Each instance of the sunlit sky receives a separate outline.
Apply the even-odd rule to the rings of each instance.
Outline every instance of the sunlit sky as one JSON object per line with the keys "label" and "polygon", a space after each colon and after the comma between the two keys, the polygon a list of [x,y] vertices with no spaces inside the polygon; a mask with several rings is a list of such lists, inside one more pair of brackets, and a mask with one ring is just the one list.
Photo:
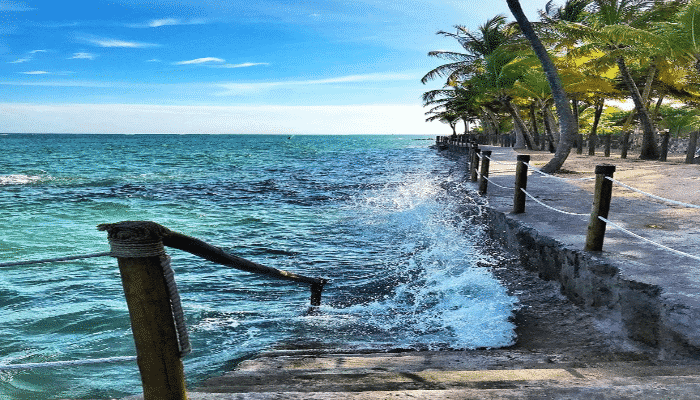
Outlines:
{"label": "sunlit sky", "polygon": [[[31,1],[0,0],[0,132],[134,133],[421,134],[449,134],[449,126],[436,122],[426,123],[420,98],[424,91],[441,87],[442,81],[422,85],[420,79],[429,69],[446,62],[426,56],[429,50],[460,50],[455,40],[436,35],[437,30],[452,30],[457,23],[473,29],[500,12],[512,19],[505,0],[462,1],[434,0],[269,1],[149,0]],[[530,19],[547,1],[520,0]]]}

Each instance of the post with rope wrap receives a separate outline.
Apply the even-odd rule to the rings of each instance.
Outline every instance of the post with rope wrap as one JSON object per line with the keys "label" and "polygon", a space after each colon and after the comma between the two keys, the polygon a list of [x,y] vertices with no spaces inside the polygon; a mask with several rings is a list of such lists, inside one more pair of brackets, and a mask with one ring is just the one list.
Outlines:
{"label": "post with rope wrap", "polygon": [[476,182],[477,180],[477,174],[479,166],[479,162],[480,158],[479,155],[481,151],[476,144],[473,149],[470,167],[470,178],[471,182]]}
{"label": "post with rope wrap", "polygon": [[478,191],[480,195],[485,195],[487,192],[490,161],[490,156],[491,158],[492,151],[487,150],[482,152],[481,169],[480,175],[479,187]]}
{"label": "post with rope wrap", "polygon": [[606,223],[598,217],[608,218],[612,194],[612,182],[607,177],[612,178],[615,169],[614,165],[605,165],[597,165],[595,169],[596,179],[594,195],[594,202],[587,231],[586,242],[584,250],[589,251],[601,251],[603,246],[604,237],[606,228]]}
{"label": "post with rope wrap", "polygon": [[515,179],[515,183],[513,207],[513,213],[525,213],[525,205],[526,195],[521,189],[525,190],[527,187],[527,176],[528,168],[526,164],[530,162],[530,155],[521,154],[517,156],[517,161]]}
{"label": "post with rope wrap", "polygon": [[128,221],[119,223],[99,225],[99,230],[107,231],[113,257],[117,257],[125,295],[129,311],[144,395],[144,400],[168,399],[173,400],[186,400],[187,398],[180,345],[162,261],[167,258],[162,241],[166,229],[154,222],[136,221]]}

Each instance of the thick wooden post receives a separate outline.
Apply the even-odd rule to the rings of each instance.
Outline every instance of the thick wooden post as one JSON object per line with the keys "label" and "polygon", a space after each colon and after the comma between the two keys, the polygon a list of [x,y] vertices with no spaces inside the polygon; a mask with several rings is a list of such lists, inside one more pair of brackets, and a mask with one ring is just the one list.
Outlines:
{"label": "thick wooden post", "polygon": [[611,136],[612,135],[608,134],[603,137],[605,137],[604,146],[604,156],[606,157],[610,157],[611,143]]}
{"label": "thick wooden post", "polygon": [[481,151],[477,146],[473,150],[470,174],[470,179],[473,183],[477,181],[477,171],[479,167],[479,159],[480,161],[479,155]]}
{"label": "thick wooden post", "polygon": [[137,362],[140,370],[145,400],[187,400],[185,380],[175,325],[161,262],[161,256],[165,255],[162,239],[167,229],[153,222],[135,221],[120,222],[122,223],[101,225],[98,229],[107,231],[112,253],[117,258],[130,317],[137,354]]}
{"label": "thick wooden post", "polygon": [[607,219],[610,207],[612,192],[612,182],[605,177],[612,177],[615,170],[615,165],[598,165],[595,169],[596,179],[594,197],[594,203],[592,209],[588,227],[585,248],[586,251],[601,251],[603,244],[606,227],[606,223],[598,218],[599,216]]}
{"label": "thick wooden post", "polygon": [[479,187],[478,191],[480,195],[485,195],[487,192],[489,171],[490,161],[489,157],[491,156],[492,152],[487,150],[481,152],[482,155],[480,177],[479,183]]}
{"label": "thick wooden post", "polygon": [[525,213],[525,202],[526,196],[521,189],[526,189],[527,185],[527,176],[528,168],[526,164],[530,162],[530,155],[518,155],[516,159],[517,159],[514,196],[513,209],[513,213]]}
{"label": "thick wooden post", "polygon": [[698,131],[694,131],[690,133],[689,138],[688,147],[687,149],[685,163],[688,164],[692,164],[695,157],[695,153],[697,145],[698,136],[699,132]]}
{"label": "thick wooden post", "polygon": [[665,132],[661,133],[661,145],[659,161],[663,162],[667,161],[668,147],[670,137],[670,133],[667,129]]}

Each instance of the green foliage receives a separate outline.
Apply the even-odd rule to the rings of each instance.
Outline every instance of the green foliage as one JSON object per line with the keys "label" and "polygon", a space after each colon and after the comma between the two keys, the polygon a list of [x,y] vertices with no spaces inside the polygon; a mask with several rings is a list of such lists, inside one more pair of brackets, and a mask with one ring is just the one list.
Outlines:
{"label": "green foliage", "polygon": [[658,114],[662,117],[660,125],[669,130],[669,131],[673,137],[686,137],[691,131],[695,130],[700,123],[700,111],[693,107],[684,106],[680,107],[662,106]]}

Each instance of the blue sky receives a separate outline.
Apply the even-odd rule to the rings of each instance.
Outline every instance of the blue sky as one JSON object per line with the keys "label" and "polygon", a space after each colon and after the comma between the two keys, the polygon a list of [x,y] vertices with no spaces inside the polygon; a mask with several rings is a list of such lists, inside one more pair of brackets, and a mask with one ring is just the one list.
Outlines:
{"label": "blue sky", "polygon": [[[459,50],[455,41],[434,34],[458,24],[474,28],[499,12],[510,16],[504,0],[463,1],[435,0],[270,1],[146,0],[36,1],[0,0],[0,132],[169,133],[375,133],[446,134],[450,128],[439,123],[425,123],[419,97],[424,91],[441,87],[441,82],[422,85],[419,78],[442,61],[428,57],[427,51],[441,49]],[[531,19],[545,1],[521,1]]]}

